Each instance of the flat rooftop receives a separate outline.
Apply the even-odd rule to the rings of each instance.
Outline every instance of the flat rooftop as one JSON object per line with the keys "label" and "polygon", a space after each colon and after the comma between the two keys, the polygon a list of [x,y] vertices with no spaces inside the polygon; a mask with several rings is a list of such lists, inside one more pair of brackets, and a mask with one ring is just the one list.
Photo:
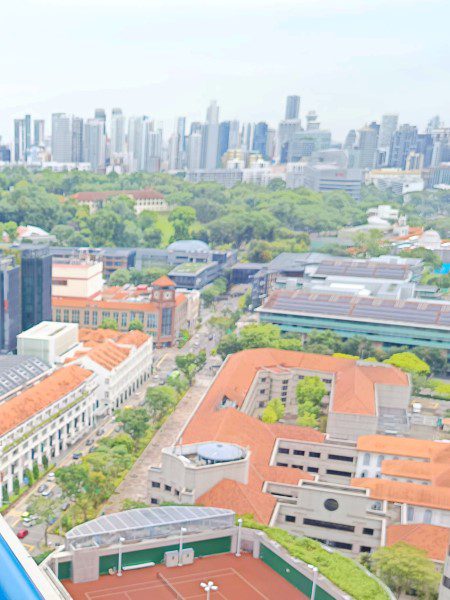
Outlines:
{"label": "flat rooftop", "polygon": [[48,339],[68,331],[78,331],[78,325],[74,323],[64,323],[49,321],[44,321],[23,332],[17,336],[18,338],[35,339]]}
{"label": "flat rooftop", "polygon": [[303,316],[321,317],[327,319],[338,319],[344,321],[355,321],[372,323],[397,324],[450,331],[450,302],[438,301],[410,300],[396,300],[376,298],[363,298],[352,295],[345,295],[329,293],[310,293],[299,290],[278,290],[273,293],[263,305],[256,310],[260,312],[288,314]]}
{"label": "flat rooftop", "polygon": [[179,264],[170,271],[169,276],[176,275],[183,275],[185,274],[190,275],[194,275],[199,274],[213,266],[217,265],[217,262],[197,263],[193,263],[188,262]]}
{"label": "flat rooftop", "polygon": [[377,262],[370,260],[325,260],[319,264],[314,273],[315,276],[333,276],[356,277],[407,281],[410,277],[411,270],[409,265],[384,262]]}
{"label": "flat rooftop", "polygon": [[115,575],[105,575],[92,582],[75,584],[66,579],[61,582],[74,600],[147,600],[151,598],[158,600],[173,600],[175,599],[204,600],[206,596],[199,583],[211,581],[218,586],[218,590],[212,592],[211,598],[226,600],[268,600],[277,599],[302,600],[308,598],[274,571],[261,560],[253,558],[250,554],[244,554],[239,558],[231,554],[224,554],[199,558],[191,565],[169,568],[161,565],[123,572],[120,578]]}

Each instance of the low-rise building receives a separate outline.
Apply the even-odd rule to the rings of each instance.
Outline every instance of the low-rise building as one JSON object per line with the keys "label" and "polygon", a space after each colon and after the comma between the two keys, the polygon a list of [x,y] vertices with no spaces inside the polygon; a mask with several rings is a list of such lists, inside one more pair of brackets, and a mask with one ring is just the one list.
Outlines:
{"label": "low-rise building", "polygon": [[151,188],[136,190],[117,190],[95,191],[87,191],[75,193],[71,197],[76,200],[79,204],[88,206],[90,213],[94,213],[99,209],[104,208],[110,202],[113,197],[124,196],[133,200],[136,214],[140,214],[144,210],[155,212],[166,212],[170,210],[168,203],[164,198],[164,195]]}
{"label": "low-rise building", "polygon": [[0,404],[0,472],[2,473],[1,500],[6,489],[9,495],[13,492],[14,478],[18,480],[19,485],[24,485],[25,469],[32,470],[34,462],[41,466],[45,455],[49,462],[83,436],[95,423],[94,413],[98,398],[97,394],[98,382],[97,376],[93,372],[78,365],[69,365],[49,374],[30,387],[26,387]]}
{"label": "low-rise building", "polygon": [[386,345],[435,347],[446,351],[450,350],[450,303],[446,301],[414,299],[399,300],[371,297],[367,298],[350,295],[327,292],[313,293],[300,290],[275,290],[257,310],[261,322],[277,324],[285,332],[295,332],[306,334],[314,330],[331,330],[346,338],[360,336]]}
{"label": "low-rise building", "polygon": [[53,367],[54,365],[63,361],[63,356],[78,346],[78,325],[70,323],[60,323],[48,321],[43,321],[37,325],[18,335],[17,338],[17,353],[21,356],[37,357],[45,363]]}
{"label": "low-rise building", "polygon": [[113,330],[101,329],[96,330],[80,329],[79,334],[80,346],[69,360],[73,361],[96,374],[98,379],[98,402],[96,408],[96,414],[102,415],[109,413],[123,406],[133,393],[142,388],[151,376],[153,361],[153,338],[138,330],[122,333]]}
{"label": "low-rise building", "polygon": [[210,262],[205,264],[201,263],[183,263],[178,265],[171,270],[168,275],[175,283],[178,288],[195,289],[201,289],[219,277],[221,270],[218,263],[214,262]]}
{"label": "low-rise building", "polygon": [[76,259],[74,257],[63,262],[55,260],[52,263],[52,296],[83,298],[94,298],[100,294],[103,286],[103,276],[102,278],[103,267],[102,262],[93,260],[88,257]]}
{"label": "low-rise building", "polygon": [[111,318],[117,323],[119,331],[128,331],[130,324],[136,320],[142,323],[144,332],[153,336],[156,347],[167,347],[176,344],[182,329],[193,331],[196,325],[194,309],[199,306],[198,297],[198,292],[184,293],[177,291],[175,283],[165,275],[152,283],[151,287],[144,285],[137,286],[113,287],[104,289],[101,295],[91,299],[58,297],[53,297],[53,320],[58,322],[71,323],[77,323],[86,328],[97,329],[104,319]]}

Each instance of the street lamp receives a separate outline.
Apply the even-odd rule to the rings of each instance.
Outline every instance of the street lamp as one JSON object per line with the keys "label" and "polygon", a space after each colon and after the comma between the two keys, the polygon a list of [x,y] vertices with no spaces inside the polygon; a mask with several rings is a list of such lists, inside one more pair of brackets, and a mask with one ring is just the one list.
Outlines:
{"label": "street lamp", "polygon": [[243,521],[241,517],[237,520],[238,526],[237,540],[236,557],[240,557],[241,555],[241,551],[240,553],[241,547],[242,527],[242,525]]}
{"label": "street lamp", "polygon": [[183,541],[183,534],[187,532],[187,530],[185,527],[181,527],[180,530],[180,538],[179,547],[178,562],[178,566],[182,566],[182,561]]}
{"label": "street lamp", "polygon": [[119,537],[119,546],[118,565],[118,569],[117,576],[122,576],[122,544],[125,540],[125,538],[121,537]]}
{"label": "street lamp", "polygon": [[208,581],[207,583],[202,582],[200,585],[202,587],[206,594],[206,600],[210,600],[210,592],[212,591],[216,591],[218,590],[218,586],[213,583],[212,581]]}
{"label": "street lamp", "polygon": [[313,576],[312,589],[311,593],[310,600],[315,600],[315,595],[317,583],[318,573],[318,569],[317,567],[310,564],[308,564],[307,567],[313,571]]}

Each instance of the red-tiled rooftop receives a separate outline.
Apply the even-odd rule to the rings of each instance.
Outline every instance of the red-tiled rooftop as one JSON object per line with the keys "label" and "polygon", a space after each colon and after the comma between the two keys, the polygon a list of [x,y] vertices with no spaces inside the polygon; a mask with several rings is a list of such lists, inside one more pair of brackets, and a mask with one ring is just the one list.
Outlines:
{"label": "red-tiled rooftop", "polygon": [[79,201],[93,201],[106,200],[110,198],[122,195],[132,196],[135,199],[164,199],[164,195],[157,191],[151,188],[145,188],[147,189],[133,190],[115,190],[93,191],[86,191],[75,193],[71,197]]}
{"label": "red-tiled rooftop", "polygon": [[[233,509],[238,513],[251,512],[262,522],[268,523],[276,503],[273,497],[263,491],[264,482],[275,482],[297,485],[300,479],[313,480],[314,476],[302,470],[270,465],[275,442],[280,438],[321,443],[326,435],[311,428],[280,424],[268,424],[239,411],[256,375],[261,371],[283,372],[294,368],[331,375],[334,379],[334,396],[333,409],[337,411],[370,414],[375,412],[375,384],[409,385],[408,377],[397,368],[356,364],[355,360],[290,351],[263,348],[247,350],[229,356],[204,398],[183,434],[183,443],[192,443],[213,440],[238,444],[250,450],[249,481],[246,485],[225,479],[198,499],[198,503]],[[222,408],[223,399],[233,403],[236,407]]]}
{"label": "red-tiled rooftop", "polygon": [[450,506],[450,487],[431,485],[424,485],[416,483],[401,482],[375,478],[353,478],[351,484],[357,487],[365,488],[370,490],[370,497],[375,499],[427,507],[448,510]]}
{"label": "red-tiled rooftop", "polygon": [[387,527],[386,545],[390,546],[398,542],[404,542],[425,551],[430,559],[437,561],[444,562],[450,542],[450,528],[428,524],[404,524],[402,525],[391,525]]}
{"label": "red-tiled rooftop", "polygon": [[1,404],[0,405],[0,436],[15,428],[26,421],[58,400],[77,388],[92,375],[92,371],[88,370],[77,365],[72,365],[62,368],[54,372],[40,382],[11,399]]}
{"label": "red-tiled rooftop", "polygon": [[257,373],[262,370],[272,370],[278,368],[291,369],[295,368],[308,371],[313,371],[334,376],[335,381],[332,408],[334,412],[357,414],[376,414],[375,393],[375,384],[409,386],[408,376],[399,369],[388,365],[382,366],[358,363],[351,359],[299,352],[267,348],[247,350],[231,355],[210,388],[199,410],[209,411],[217,407],[225,396],[240,407]]}

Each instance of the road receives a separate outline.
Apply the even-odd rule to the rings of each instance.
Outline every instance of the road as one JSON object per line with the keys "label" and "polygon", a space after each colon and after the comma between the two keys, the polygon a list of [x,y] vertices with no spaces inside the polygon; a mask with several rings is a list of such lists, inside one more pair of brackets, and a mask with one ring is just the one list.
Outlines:
{"label": "road", "polygon": [[[233,311],[238,309],[239,297],[230,297],[220,302],[217,302],[213,310],[203,310],[202,323],[198,330],[182,349],[170,348],[155,350],[153,376],[148,387],[164,384],[169,374],[176,368],[175,360],[178,355],[205,350],[207,354],[207,362],[202,372],[198,374],[196,383],[186,394],[176,411],[166,423],[163,431],[158,432],[119,488],[108,505],[107,512],[120,509],[119,499],[123,494],[123,489],[127,490],[125,497],[141,498],[143,491],[133,490],[137,486],[136,471],[142,476],[145,472],[145,486],[147,479],[146,473],[150,464],[154,464],[155,459],[159,458],[162,447],[169,445],[172,438],[176,438],[185,421],[210,383],[215,373],[215,367],[221,363],[220,359],[210,354],[219,342],[219,333],[209,328],[208,321],[211,316],[222,313],[227,309]],[[6,513],[5,517],[8,523],[16,533],[22,529],[28,529],[29,534],[21,541],[33,556],[42,552],[44,534],[44,524],[25,526],[21,519],[33,495],[37,493],[37,488],[45,482],[56,498],[61,495],[60,489],[46,477],[34,484],[26,494]],[[55,469],[74,463],[73,453],[86,454],[92,446],[88,441],[111,435],[117,426],[113,414],[105,417],[82,439],[56,459]],[[141,388],[128,400],[127,405],[136,407],[144,400],[147,388]],[[49,542],[52,544],[64,541],[59,535],[49,534]],[[131,481],[131,491],[129,486]]]}

